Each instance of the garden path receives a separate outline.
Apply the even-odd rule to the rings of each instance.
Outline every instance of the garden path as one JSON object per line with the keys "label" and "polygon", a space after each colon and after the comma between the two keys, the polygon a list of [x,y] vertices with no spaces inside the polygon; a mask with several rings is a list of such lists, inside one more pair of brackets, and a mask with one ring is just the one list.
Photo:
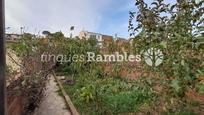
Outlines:
{"label": "garden path", "polygon": [[64,100],[63,97],[60,96],[57,91],[59,90],[59,87],[57,85],[53,76],[52,77],[51,75],[50,80],[47,84],[47,88],[45,92],[45,96],[42,101],[39,107],[35,110],[34,115],[71,115],[70,111],[67,108]]}

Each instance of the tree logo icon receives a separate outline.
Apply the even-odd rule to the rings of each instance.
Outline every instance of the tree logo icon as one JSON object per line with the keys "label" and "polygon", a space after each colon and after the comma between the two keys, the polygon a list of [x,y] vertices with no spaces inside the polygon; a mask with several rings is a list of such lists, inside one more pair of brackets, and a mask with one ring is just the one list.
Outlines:
{"label": "tree logo icon", "polygon": [[161,50],[156,48],[151,48],[149,49],[145,52],[143,54],[145,61],[149,66],[151,66],[155,67],[160,65],[163,61],[164,56]]}

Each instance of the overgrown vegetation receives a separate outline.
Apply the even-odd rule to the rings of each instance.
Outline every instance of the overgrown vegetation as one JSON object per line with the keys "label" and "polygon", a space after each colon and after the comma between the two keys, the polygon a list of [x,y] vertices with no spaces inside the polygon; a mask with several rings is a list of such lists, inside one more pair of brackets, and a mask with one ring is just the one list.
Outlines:
{"label": "overgrown vegetation", "polygon": [[41,54],[46,51],[50,51],[48,49],[48,44],[42,39],[38,39],[34,36],[30,34],[27,33],[23,35],[18,43],[11,44],[7,49],[10,50],[14,51],[14,52],[19,58],[21,62],[20,64],[18,60],[12,60],[19,65],[21,69],[19,74],[18,75],[10,73],[12,72],[12,71],[8,69],[8,75],[6,76],[10,75],[10,79],[14,78],[12,79],[14,80],[10,80],[10,83],[8,87],[8,99],[16,96],[20,96],[24,100],[22,104],[24,109],[24,113],[25,115],[32,114],[32,113],[39,104],[41,100],[44,95],[43,92],[46,86],[46,85],[48,78],[49,69],[52,67],[52,63],[45,63],[41,62]]}
{"label": "overgrown vegetation", "polygon": [[[156,67],[151,67],[144,64],[144,60],[138,65],[140,69],[130,68],[131,64],[124,62],[110,62],[106,63],[102,62],[74,61],[72,60],[65,63],[57,63],[55,66],[56,73],[60,76],[66,76],[65,80],[63,81],[63,85],[66,91],[71,98],[79,112],[83,115],[96,115],[141,114],[165,114],[169,115],[174,114],[178,115],[195,114],[204,114],[204,109],[203,105],[204,91],[204,35],[204,12],[203,1],[198,2],[194,0],[177,0],[177,2],[171,4],[167,4],[162,0],[154,0],[153,4],[148,4],[143,0],[136,0],[136,7],[140,10],[137,12],[130,12],[129,30],[133,38],[133,45],[126,44],[125,46],[129,53],[140,54],[150,48],[154,48],[161,49],[165,56],[162,64]],[[52,63],[48,62],[39,62],[41,54],[45,52],[48,54],[60,54],[72,57],[75,55],[86,55],[87,52],[94,52],[97,54],[103,53],[97,45],[97,41],[94,37],[87,40],[81,40],[77,38],[72,39],[66,38],[61,32],[51,33],[45,30],[43,33],[47,37],[42,39],[34,39],[32,35],[25,34],[19,44],[11,46],[22,60],[23,81],[21,87],[32,104],[39,103],[35,100],[40,100],[43,89],[47,80],[45,76],[48,69]],[[121,47],[116,44],[113,40],[110,44],[106,44],[109,53],[122,52]],[[137,79],[132,80],[127,77],[128,73],[138,74]],[[25,107],[30,107],[30,104]]]}
{"label": "overgrown vegetation", "polygon": [[[136,37],[134,40],[136,52],[141,52],[153,47],[153,48],[162,49],[165,56],[163,64],[155,68],[145,67],[144,70],[152,71],[151,77],[154,77],[150,80],[154,82],[154,78],[165,79],[166,83],[165,85],[161,85],[158,83],[161,87],[166,88],[166,90],[164,90],[159,98],[165,98],[165,104],[173,98],[176,99],[176,106],[172,102],[164,106],[169,108],[163,110],[167,112],[169,111],[176,112],[181,110],[174,110],[174,109],[182,106],[184,108],[188,105],[187,101],[194,95],[195,97],[197,90],[200,94],[203,88],[204,82],[204,64],[203,60],[204,56],[203,43],[204,38],[203,34],[204,16],[204,9],[203,5],[204,1],[194,0],[177,0],[176,3],[167,4],[162,0],[156,0],[149,5],[143,0],[136,0],[136,5],[139,10],[138,12],[130,12],[130,20],[129,29],[132,33],[130,34]],[[202,108],[202,111],[193,110],[199,114],[203,113],[204,108]],[[195,98],[202,98],[200,95]],[[135,20],[137,21],[137,25],[135,25]],[[139,35],[135,35],[138,31]],[[160,108],[156,108],[157,112]],[[166,100],[166,96],[168,97]],[[190,109],[188,110],[194,111]]]}
{"label": "overgrown vegetation", "polygon": [[[132,53],[139,54],[150,48],[154,48],[161,49],[165,57],[162,65],[155,67],[150,67],[142,63],[140,65],[142,69],[138,72],[144,73],[135,81],[131,81],[122,77],[120,73],[122,68],[119,63],[109,63],[114,66],[110,68],[113,72],[110,74],[103,70],[104,63],[84,62],[81,64],[72,62],[71,64],[61,66],[65,69],[59,69],[60,72],[64,73],[68,76],[73,76],[75,85],[69,85],[65,83],[64,86],[67,92],[72,98],[76,106],[82,114],[132,114],[130,113],[143,114],[202,114],[204,109],[202,104],[203,94],[204,69],[203,56],[204,52],[203,47],[203,1],[197,2],[193,0],[185,0],[170,4],[166,4],[163,0],[155,0],[150,6],[142,0],[136,0],[136,5],[139,11],[130,13],[130,24],[129,28],[133,37]],[[113,44],[108,46],[111,48],[109,52],[117,51],[117,46]],[[82,51],[89,51],[87,43],[83,42],[84,46]],[[76,49],[80,48],[80,42],[76,47]],[[128,67],[128,71],[132,71],[134,70]],[[96,49],[92,45],[92,49]],[[73,50],[68,51],[73,53]],[[74,74],[69,70],[74,71]],[[135,18],[137,22],[135,24]],[[136,33],[140,33],[137,36]]]}

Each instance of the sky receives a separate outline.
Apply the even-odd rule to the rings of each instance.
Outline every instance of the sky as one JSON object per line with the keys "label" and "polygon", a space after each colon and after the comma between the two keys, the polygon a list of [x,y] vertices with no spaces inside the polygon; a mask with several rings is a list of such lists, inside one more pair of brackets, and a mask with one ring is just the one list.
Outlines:
{"label": "sky", "polygon": [[136,9],[134,5],[135,0],[6,0],[6,6],[5,4],[6,9],[5,13],[6,17],[6,27],[11,27],[5,31],[8,33],[20,33],[20,27],[24,27],[24,31],[36,34],[42,33],[42,31],[47,30],[53,32],[61,31],[66,35],[64,36],[69,36],[70,32],[70,27],[75,25],[75,29],[73,32],[74,35],[78,35],[80,31],[84,30],[114,36],[116,33],[120,37],[128,38],[129,36],[128,28],[129,12]]}

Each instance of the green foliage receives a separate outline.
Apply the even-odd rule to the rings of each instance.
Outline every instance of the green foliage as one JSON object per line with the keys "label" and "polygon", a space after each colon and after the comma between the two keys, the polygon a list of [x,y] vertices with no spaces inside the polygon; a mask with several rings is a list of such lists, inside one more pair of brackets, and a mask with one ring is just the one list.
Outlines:
{"label": "green foliage", "polygon": [[204,93],[204,84],[198,84],[196,85],[196,89],[197,89],[199,93]]}
{"label": "green foliage", "polygon": [[[202,44],[203,32],[202,25],[204,20],[203,17],[203,1],[197,3],[193,0],[179,1],[176,3],[167,4],[162,0],[155,0],[150,6],[142,0],[136,0],[136,5],[139,10],[137,13],[133,12],[130,12],[130,19],[129,30],[132,32],[131,35],[135,35],[136,31],[141,31],[135,38],[136,48],[139,52],[147,49],[151,47],[156,47],[161,49],[165,55],[165,59],[162,65],[158,69],[161,75],[169,78],[178,79],[169,82],[170,87],[174,88],[177,93],[180,90],[184,90],[183,93],[189,87],[195,87],[196,75],[197,74],[195,70],[198,70],[202,63],[203,54],[203,50],[201,44]],[[134,23],[134,19],[136,19],[138,23],[136,26]]]}
{"label": "green foliage", "polygon": [[108,75],[106,79],[101,79],[97,78],[97,75],[89,76],[91,75],[87,73],[83,73],[83,76],[76,77],[76,83],[74,86],[70,86],[64,85],[64,87],[66,91],[71,97],[74,102],[74,103],[79,110],[80,110],[81,114],[89,115],[92,114],[96,115],[101,114],[123,114],[127,113],[136,112],[138,111],[140,106],[145,103],[150,103],[154,94],[151,90],[151,88],[146,86],[140,85],[139,83],[133,82],[129,82],[123,79],[119,79],[113,78],[109,76]]}
{"label": "green foliage", "polygon": [[170,85],[173,89],[175,92],[176,93],[180,93],[181,91],[181,87],[178,80],[172,80]]}
{"label": "green foliage", "polygon": [[[197,3],[193,0],[179,0],[174,4],[167,4],[162,0],[154,0],[150,6],[143,0],[136,0],[136,5],[138,9],[138,12],[130,12],[130,20],[129,29],[132,35],[134,35],[133,46],[134,47],[130,48],[127,43],[124,47],[128,49],[132,49],[134,54],[140,54],[151,47],[160,48],[165,55],[165,59],[162,65],[157,68],[152,68],[142,65],[144,76],[136,81],[129,81],[121,78],[120,74],[122,69],[120,64],[114,62],[113,75],[111,76],[104,72],[102,68],[103,63],[89,62],[85,61],[74,61],[72,59],[66,63],[60,63],[57,68],[56,71],[61,74],[73,77],[75,82],[72,86],[64,84],[65,89],[80,112],[87,115],[126,114],[135,113],[139,112],[142,105],[153,106],[158,103],[165,107],[150,107],[149,113],[152,109],[156,111],[159,109],[166,108],[162,111],[171,114],[171,110],[177,114],[186,114],[191,112],[190,110],[186,112],[185,107],[186,102],[184,98],[185,92],[189,89],[196,89],[198,92],[203,93],[203,86],[202,82],[204,74],[204,65],[202,61],[204,52],[203,47],[203,1]],[[96,54],[100,54],[100,50],[97,44],[96,38],[91,38],[87,40],[72,39],[66,38],[62,32],[51,33],[45,30],[42,34],[46,35],[47,43],[43,44],[40,40],[33,39],[33,36],[29,34],[24,35],[20,44],[14,45],[13,48],[19,55],[25,59],[31,59],[30,57],[40,58],[36,55],[46,52],[56,54],[62,54],[71,57],[75,55],[86,55],[87,52],[95,52]],[[113,40],[108,46],[109,54],[119,50],[121,50]],[[24,82],[36,85],[43,84],[42,80],[37,77],[33,77],[38,79],[30,79],[26,80]],[[177,98],[175,102],[170,99]],[[25,87],[29,87],[29,85],[24,85]],[[180,110],[173,110],[178,108]],[[137,36],[136,33],[140,33]],[[157,112],[160,114],[161,111]]]}
{"label": "green foliage", "polygon": [[[133,46],[136,53],[140,53],[152,47],[155,47],[161,49],[164,55],[164,59],[163,64],[153,69],[144,65],[143,65],[144,72],[150,70],[151,76],[158,77],[162,77],[159,79],[165,79],[166,83],[161,85],[167,89],[163,91],[160,97],[162,98],[166,97],[164,95],[168,95],[167,97],[175,97],[182,101],[179,105],[187,102],[183,101],[186,100],[185,93],[190,89],[197,90],[199,94],[203,92],[203,85],[202,85],[204,73],[203,64],[203,52],[204,54],[203,45],[203,32],[204,14],[203,9],[204,1],[201,0],[199,3],[194,0],[177,0],[177,2],[168,4],[163,0],[154,0],[151,4],[147,4],[145,0],[136,0],[135,4],[138,9],[137,12],[130,12],[129,29],[130,35],[134,37],[133,41]],[[188,112],[184,112],[176,112],[176,114],[185,114]],[[149,79],[154,83],[155,82],[153,79]]]}
{"label": "green foliage", "polygon": [[[21,61],[20,65],[22,66],[21,69],[21,76],[19,77],[17,81],[16,78],[12,80],[16,80],[11,83],[15,85],[13,86],[18,88],[17,89],[24,98],[25,102],[23,105],[24,114],[28,114],[34,111],[34,110],[39,104],[41,100],[44,95],[43,92],[46,86],[48,69],[51,65],[50,64],[46,64],[40,61],[42,53],[48,51],[48,44],[44,44],[42,39],[37,39],[39,38],[35,36],[28,33],[26,33],[22,35],[20,41],[19,39],[19,43],[12,44],[9,48],[11,48],[15,53]],[[10,93],[12,93],[12,91],[7,91]],[[9,89],[11,90],[15,90],[15,88],[13,89]],[[15,75],[16,74],[12,75],[15,76]],[[7,94],[10,95],[12,95],[11,94]]]}
{"label": "green foliage", "polygon": [[83,99],[82,100],[87,102],[87,103],[94,100],[93,95],[93,87],[95,86],[90,85],[86,87],[82,87],[79,91],[79,99]]}

